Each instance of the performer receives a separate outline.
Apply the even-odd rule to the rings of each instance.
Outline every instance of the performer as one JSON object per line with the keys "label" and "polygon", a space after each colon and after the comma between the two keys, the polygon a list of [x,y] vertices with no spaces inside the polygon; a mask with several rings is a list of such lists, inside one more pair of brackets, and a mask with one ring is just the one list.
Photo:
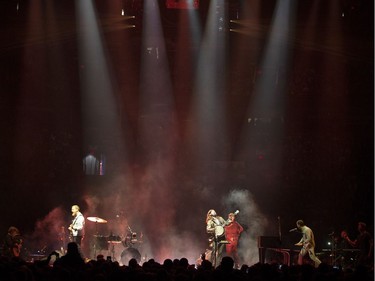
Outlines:
{"label": "performer", "polygon": [[367,230],[367,225],[363,222],[358,222],[358,224],[357,228],[359,233],[357,237],[354,241],[351,240],[346,232],[342,232],[342,238],[343,238],[353,247],[359,249],[359,252],[357,256],[356,263],[358,265],[366,265],[370,266],[373,265],[373,240],[370,234]]}
{"label": "performer", "polygon": [[226,222],[229,224],[225,226],[225,235],[226,239],[229,243],[230,244],[226,244],[226,251],[227,255],[233,258],[235,266],[237,269],[239,268],[240,260],[238,253],[238,243],[240,236],[240,235],[243,231],[243,227],[235,220],[235,214],[233,213],[229,213],[228,217],[228,221]]}
{"label": "performer", "polygon": [[78,205],[74,205],[71,207],[72,217],[74,218],[71,224],[68,228],[71,234],[71,241],[77,243],[80,247],[82,239],[84,235],[84,231],[85,219],[83,215],[80,211],[80,209]]}
{"label": "performer", "polygon": [[13,226],[10,226],[3,242],[3,251],[2,255],[10,258],[15,257],[20,257],[20,254],[22,246],[23,240],[20,233],[19,229]]}
{"label": "performer", "polygon": [[215,210],[212,209],[208,211],[206,218],[206,231],[209,235],[209,246],[211,249],[211,254],[210,261],[214,267],[220,264],[225,243],[225,231],[224,226],[226,225],[226,221],[220,216],[218,216]]}
{"label": "performer", "polygon": [[313,232],[310,228],[306,226],[303,220],[298,220],[296,223],[298,230],[300,230],[301,231],[303,236],[299,242],[294,245],[298,246],[302,246],[302,248],[300,251],[298,258],[298,265],[302,265],[303,261],[303,257],[307,254],[309,254],[309,257],[314,261],[315,267],[318,267],[321,262],[316,256],[315,253],[315,241]]}

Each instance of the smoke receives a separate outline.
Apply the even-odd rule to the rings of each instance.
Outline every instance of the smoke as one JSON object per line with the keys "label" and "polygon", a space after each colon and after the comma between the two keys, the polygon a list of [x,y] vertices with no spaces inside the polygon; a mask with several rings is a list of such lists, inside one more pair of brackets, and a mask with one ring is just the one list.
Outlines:
{"label": "smoke", "polygon": [[[161,261],[167,258],[179,258],[184,257],[195,260],[202,251],[196,237],[191,231],[191,226],[184,226],[184,221],[178,221],[177,215],[183,209],[179,206],[180,194],[173,179],[173,167],[169,164],[169,159],[159,159],[142,168],[133,167],[131,175],[119,177],[106,184],[105,192],[91,192],[84,197],[86,208],[82,211],[86,218],[97,217],[104,218],[108,222],[100,225],[86,219],[86,233],[87,239],[85,245],[87,255],[93,257],[99,253],[92,251],[94,237],[111,235],[120,236],[123,242],[129,234],[129,228],[136,233],[139,243],[133,246],[139,250],[143,259],[150,258]],[[125,248],[117,247],[115,255],[119,259],[119,252],[125,251]],[[205,220],[200,218],[199,223]]]}
{"label": "smoke", "polygon": [[97,234],[104,237],[112,235],[121,237],[121,244],[116,244],[111,254],[111,247],[106,248],[102,254],[107,255],[114,255],[116,260],[121,263],[121,253],[126,252],[128,247],[124,243],[125,238],[129,235],[129,228],[136,234],[137,242],[134,246],[139,252],[143,261],[152,258],[160,262],[168,258],[180,258],[185,257],[193,264],[207,245],[204,220],[208,209],[214,207],[228,212],[241,211],[237,216],[238,222],[245,228],[241,236],[239,247],[239,252],[243,263],[252,264],[259,262],[257,242],[257,237],[263,235],[268,223],[267,219],[260,210],[251,192],[245,189],[231,189],[229,193],[218,195],[223,200],[217,200],[215,204],[220,206],[211,206],[212,197],[207,195],[213,192],[210,187],[199,185],[189,187],[190,194],[179,194],[174,181],[168,181],[163,179],[170,177],[171,170],[160,164],[152,166],[159,168],[138,170],[134,172],[132,178],[120,177],[109,183],[104,194],[86,195],[85,200],[87,208],[83,210],[85,217],[96,216],[107,220],[107,224],[96,224],[86,220],[86,234],[87,238],[85,244],[87,256],[94,257],[92,250],[93,236]]}
{"label": "smoke", "polygon": [[258,207],[252,194],[248,190],[242,189],[233,189],[223,199],[223,203],[228,211],[229,212],[235,212],[236,209],[240,211],[236,218],[239,223],[244,227],[244,231],[241,235],[239,243],[239,254],[242,259],[242,262],[248,264],[253,264],[259,262],[259,255],[257,241],[258,236],[264,235],[264,232],[268,225],[268,220],[261,212]]}
{"label": "smoke", "polygon": [[[205,250],[208,244],[205,229],[205,217],[208,209],[215,208],[228,212],[240,211],[237,217],[238,222],[244,227],[239,246],[239,253],[242,259],[242,263],[253,264],[259,261],[257,242],[257,237],[263,234],[268,222],[259,209],[251,192],[245,189],[233,189],[226,193],[223,189],[221,194],[217,194],[217,198],[223,198],[214,201],[215,206],[211,206],[212,200],[213,188],[205,185],[192,183],[188,188],[189,193],[179,190],[176,181],[166,179],[172,178],[173,169],[160,162],[152,169],[140,168],[131,171],[131,176],[123,175],[105,183],[105,186],[100,186],[100,190],[92,190],[86,194],[81,202],[81,210],[86,218],[86,232],[82,247],[85,257],[95,258],[98,253],[111,256],[122,264],[121,255],[129,250],[125,240],[132,230],[136,237],[136,243],[132,246],[140,253],[143,262],[151,257],[160,262],[168,258],[186,258],[193,264]],[[70,222],[70,211],[57,207],[49,212],[45,217],[36,222],[33,233],[27,237],[29,250],[35,253],[43,249],[47,251],[58,250],[66,246],[67,241],[62,241],[62,231],[66,230]],[[98,217],[104,219],[107,223],[94,223],[89,217]],[[107,242],[108,237],[113,237],[118,240],[111,244]]]}
{"label": "smoke", "polygon": [[194,263],[197,258],[198,260],[199,254],[203,251],[199,247],[199,243],[197,243],[197,238],[192,232],[188,231],[184,231],[182,232],[177,229],[171,228],[169,233],[165,236],[165,240],[161,247],[158,250],[159,255],[157,260],[162,261],[168,258],[176,258],[180,259],[180,258],[184,257],[188,259],[190,263]]}
{"label": "smoke", "polygon": [[25,235],[25,241],[24,250],[31,255],[36,254],[41,256],[46,254],[48,255],[50,251],[57,250],[61,250],[61,247],[65,247],[66,242],[64,232],[66,235],[66,223],[64,219],[65,215],[64,211],[61,207],[57,207],[51,211],[43,218],[37,221],[34,228],[33,233]]}
{"label": "smoke", "polygon": [[[143,262],[151,257],[160,262],[168,258],[187,258],[190,263],[194,263],[205,249],[207,243],[205,233],[205,217],[207,210],[211,208],[206,192],[201,192],[203,186],[199,185],[191,189],[191,199],[187,194],[177,197],[173,191],[175,187],[172,183],[166,184],[160,176],[160,170],[149,171],[142,171],[138,181],[134,181],[120,177],[109,183],[105,193],[94,193],[83,198],[85,203],[81,205],[81,210],[86,218],[86,235],[82,246],[84,254],[88,257],[93,258],[99,253],[111,256],[122,264],[121,255],[129,250],[124,242],[129,233],[129,228],[136,236],[137,242],[132,246],[140,253]],[[236,220],[245,228],[240,238],[239,253],[243,263],[253,264],[259,261],[257,242],[257,237],[262,235],[269,222],[259,209],[251,192],[244,189],[232,189],[226,194],[221,195],[222,200],[216,202],[218,208],[228,212],[240,211]],[[48,251],[59,250],[69,241],[63,239],[62,232],[66,230],[70,222],[70,211],[57,207],[49,212],[46,216],[36,222],[33,233],[26,237],[27,247],[30,252],[49,254]],[[105,219],[108,223],[96,223],[89,220],[90,217],[97,217]],[[93,244],[98,243],[97,235],[106,241],[100,245],[96,245],[95,252],[93,252]],[[107,244],[106,239],[111,236],[117,237],[113,244]],[[186,210],[186,206],[192,207]]]}

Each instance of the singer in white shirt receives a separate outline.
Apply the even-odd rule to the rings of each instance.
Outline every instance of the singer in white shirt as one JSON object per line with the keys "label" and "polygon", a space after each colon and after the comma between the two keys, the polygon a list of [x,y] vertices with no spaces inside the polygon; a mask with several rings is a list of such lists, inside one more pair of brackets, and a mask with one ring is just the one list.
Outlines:
{"label": "singer in white shirt", "polygon": [[83,215],[80,211],[80,209],[78,205],[72,205],[71,209],[73,220],[68,229],[69,229],[71,236],[71,241],[76,243],[80,246],[82,240],[84,236],[84,231],[85,219]]}

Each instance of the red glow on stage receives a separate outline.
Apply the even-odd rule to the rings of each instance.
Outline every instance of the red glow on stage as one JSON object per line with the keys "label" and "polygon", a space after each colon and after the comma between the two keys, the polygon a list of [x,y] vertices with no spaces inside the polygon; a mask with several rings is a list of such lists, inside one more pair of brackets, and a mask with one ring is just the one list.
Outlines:
{"label": "red glow on stage", "polygon": [[166,7],[169,9],[198,9],[199,7],[199,0],[166,0]]}

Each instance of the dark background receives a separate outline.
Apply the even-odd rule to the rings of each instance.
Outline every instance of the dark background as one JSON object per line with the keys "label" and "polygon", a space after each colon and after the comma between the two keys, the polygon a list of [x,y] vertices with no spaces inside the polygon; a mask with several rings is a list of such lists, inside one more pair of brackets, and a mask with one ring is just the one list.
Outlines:
{"label": "dark background", "polygon": [[[193,232],[200,233],[207,209],[216,208],[223,213],[228,211],[219,201],[234,185],[250,191],[261,211],[271,223],[263,235],[277,235],[277,217],[282,217],[283,233],[294,227],[295,221],[301,218],[314,229],[321,248],[329,232],[347,229],[355,237],[357,220],[366,221],[373,234],[374,180],[373,87],[373,0],[341,1],[341,10],[345,17],[329,18],[327,1],[320,1],[313,42],[305,42],[301,39],[307,25],[306,21],[314,1],[300,0],[298,4],[294,39],[289,42],[291,63],[282,76],[285,93],[285,113],[270,123],[259,121],[256,128],[250,123],[254,133],[245,152],[235,157],[239,136],[249,117],[246,111],[252,96],[260,66],[259,55],[247,60],[248,68],[244,71],[229,63],[225,75],[227,84],[225,91],[228,130],[231,137],[225,143],[219,142],[212,144],[218,153],[203,163],[195,161],[194,153],[185,149],[192,140],[182,132],[189,114],[189,104],[193,90],[191,73],[184,79],[185,84],[177,83],[175,78],[180,71],[175,64],[176,40],[179,29],[175,21],[184,11],[166,9],[164,1],[159,1],[177,115],[177,122],[181,129],[177,135],[173,178],[168,179],[175,206],[174,224],[184,229],[180,214],[189,215],[188,222],[194,224]],[[108,1],[94,1],[112,69],[111,76],[116,85],[114,92],[117,103],[124,144],[128,152],[123,159],[111,141],[112,136],[103,136],[95,124],[88,128],[83,125],[80,76],[85,66],[81,64],[77,44],[78,39],[74,1],[52,1],[55,14],[49,14],[47,6],[40,2],[42,14],[31,17],[32,1],[16,1],[0,0],[0,185],[1,189],[0,204],[1,219],[0,232],[5,234],[9,225],[16,225],[25,233],[33,232],[36,221],[41,220],[54,208],[61,207],[67,221],[72,203],[79,203],[84,211],[90,208],[86,196],[106,197],[112,191],[110,186],[116,178],[131,174],[135,180],[125,196],[146,191],[138,189],[145,166],[153,155],[143,148],[138,121],[144,116],[140,106],[140,74],[143,6],[142,1],[123,1],[124,6],[132,4],[127,12],[136,15],[136,19],[128,20],[137,26],[133,29],[120,29],[114,28]],[[271,23],[276,1],[262,1],[259,27],[262,29],[244,41],[241,35],[227,31],[228,48],[226,60],[230,62],[239,43],[246,53],[262,53]],[[85,176],[82,170],[82,159],[89,151],[90,145],[107,156],[106,176]],[[337,30],[329,28],[329,21],[338,21],[344,41],[339,45],[325,46],[325,39],[337,37]],[[246,18],[241,1],[226,1],[229,8],[229,19],[238,11]],[[155,120],[148,127],[151,135],[158,135],[163,122]],[[201,19],[205,21],[210,1],[201,1],[199,12]],[[277,155],[283,155],[282,168],[275,171],[273,162]],[[273,132],[282,126],[286,130],[282,139],[273,139]],[[215,199],[200,198],[200,191],[208,187]],[[91,132],[97,135],[97,143],[85,143],[85,135]],[[303,56],[311,58],[305,64],[300,61]],[[156,143],[153,151],[164,149]],[[289,236],[285,239],[295,240],[299,238]]]}

